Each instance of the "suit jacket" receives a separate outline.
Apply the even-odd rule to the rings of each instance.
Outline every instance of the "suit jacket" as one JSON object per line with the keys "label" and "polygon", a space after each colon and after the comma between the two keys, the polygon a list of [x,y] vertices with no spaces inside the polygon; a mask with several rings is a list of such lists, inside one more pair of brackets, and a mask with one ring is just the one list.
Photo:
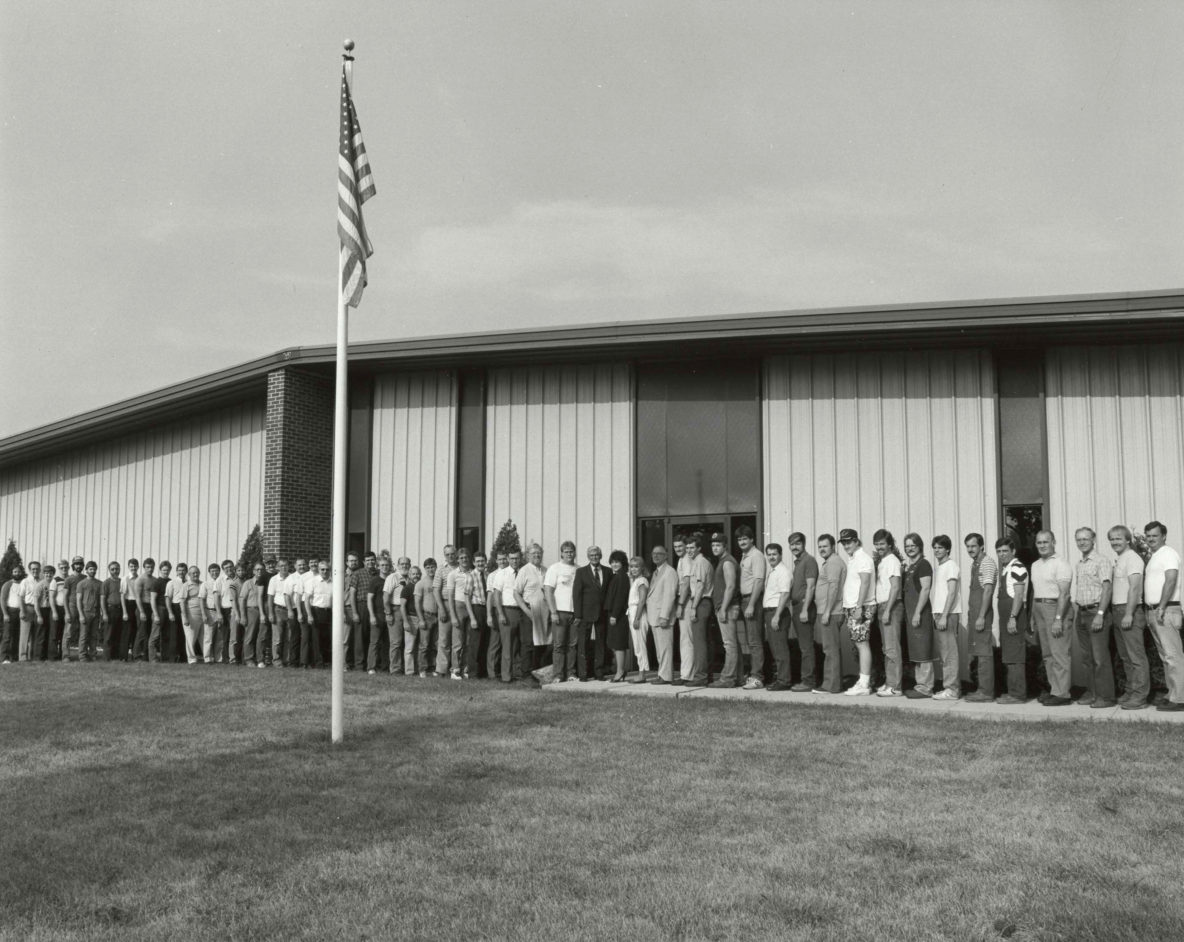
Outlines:
{"label": "suit jacket", "polygon": [[606,615],[611,617],[624,618],[627,613],[629,592],[631,584],[627,570],[623,569],[619,572],[612,574],[605,595],[603,608]]}
{"label": "suit jacket", "polygon": [[672,618],[671,612],[679,590],[679,581],[677,571],[666,562],[654,571],[646,601],[646,610],[650,625],[656,628],[660,619]]}
{"label": "suit jacket", "polygon": [[598,585],[591,566],[587,565],[577,569],[573,585],[573,601],[574,617],[586,622],[598,622],[602,616],[605,591],[612,576],[612,570],[600,564],[600,584]]}

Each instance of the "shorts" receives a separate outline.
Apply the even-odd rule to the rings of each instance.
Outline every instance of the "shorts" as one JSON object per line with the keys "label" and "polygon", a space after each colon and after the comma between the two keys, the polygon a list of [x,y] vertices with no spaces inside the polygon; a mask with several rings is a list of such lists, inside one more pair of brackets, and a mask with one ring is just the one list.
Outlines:
{"label": "shorts", "polygon": [[877,610],[877,605],[873,603],[860,607],[848,608],[844,610],[848,628],[852,641],[859,643],[866,642],[870,636],[872,622]]}

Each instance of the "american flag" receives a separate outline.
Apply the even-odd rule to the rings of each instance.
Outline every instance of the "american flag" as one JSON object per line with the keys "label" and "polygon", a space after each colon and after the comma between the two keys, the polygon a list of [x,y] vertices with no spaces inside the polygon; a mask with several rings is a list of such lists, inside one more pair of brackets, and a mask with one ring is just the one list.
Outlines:
{"label": "american flag", "polygon": [[365,260],[371,255],[373,250],[365,229],[362,213],[362,204],[376,192],[360,127],[352,100],[345,70],[343,66],[341,93],[341,112],[338,190],[339,194],[338,227],[340,242],[340,287],[345,304],[356,308],[360,301],[363,289],[367,282]]}

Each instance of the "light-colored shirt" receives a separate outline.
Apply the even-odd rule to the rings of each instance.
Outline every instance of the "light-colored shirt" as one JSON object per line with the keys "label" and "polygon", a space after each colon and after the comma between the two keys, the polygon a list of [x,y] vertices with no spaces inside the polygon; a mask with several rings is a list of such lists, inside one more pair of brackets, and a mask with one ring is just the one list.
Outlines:
{"label": "light-colored shirt", "polygon": [[862,604],[862,590],[861,576],[866,573],[869,577],[869,584],[875,581],[875,564],[871,557],[862,547],[858,547],[851,556],[847,564],[842,596],[842,607],[847,608],[853,608]]}
{"label": "light-colored shirt", "polygon": [[399,605],[399,594],[405,581],[404,577],[399,572],[393,572],[384,579],[382,590],[384,598],[389,597],[393,606]]}
{"label": "light-colored shirt", "polygon": [[548,567],[543,583],[544,586],[550,586],[554,591],[555,607],[558,612],[574,612],[573,593],[574,581],[577,570],[576,566],[560,560]]}
{"label": "light-colored shirt", "polygon": [[216,595],[218,588],[218,580],[213,580],[205,579],[200,586],[200,597],[205,604],[206,608],[212,611],[216,611],[219,607]]}
{"label": "light-colored shirt", "polygon": [[319,573],[311,570],[301,575],[301,590],[299,594],[302,598],[308,595],[311,591],[314,584],[319,578]]}
{"label": "light-colored shirt", "polygon": [[1143,560],[1135,551],[1128,547],[1123,553],[1118,556],[1114,565],[1112,587],[1112,605],[1126,605],[1129,600],[1129,594],[1131,589],[1130,578],[1133,574],[1142,576],[1145,568]]}
{"label": "light-colored shirt", "polygon": [[303,596],[304,582],[304,574],[293,572],[284,581],[282,589],[285,605],[296,603]]}
{"label": "light-colored shirt", "polygon": [[[824,608],[834,587],[841,587],[845,578],[846,566],[836,553],[832,554],[819,564],[819,574],[815,591],[815,603],[818,608]],[[834,615],[833,609],[830,615]]]}
{"label": "light-colored shirt", "polygon": [[689,591],[689,580],[691,565],[691,561],[689,555],[685,554],[677,559],[676,570],[678,578],[680,597],[685,594],[685,591]]}
{"label": "light-colored shirt", "polygon": [[489,575],[487,584],[488,590],[497,592],[503,608],[515,607],[514,589],[516,573],[510,566],[499,568]]}
{"label": "light-colored shirt", "polygon": [[1018,559],[1013,558],[1003,570],[1003,590],[1008,598],[1015,599],[1017,591],[1022,598],[1028,585],[1028,571]]}
{"label": "light-colored shirt", "polygon": [[7,599],[4,600],[5,607],[15,609],[19,608],[23,594],[23,581],[20,582],[13,580],[10,585]]}
{"label": "light-colored shirt", "polygon": [[700,600],[710,600],[713,586],[714,569],[711,562],[701,553],[693,559],[688,559],[688,578],[689,598],[693,599],[697,594]]}
{"label": "light-colored shirt", "polygon": [[783,561],[768,569],[763,598],[763,606],[767,611],[777,608],[783,595],[788,595],[792,579],[792,572]]}
{"label": "light-colored shirt", "polygon": [[135,583],[138,577],[127,574],[120,576],[121,594],[125,601],[136,601],[135,590]]}
{"label": "light-colored shirt", "polygon": [[178,577],[170,579],[166,587],[165,596],[166,602],[173,604],[179,604],[183,592],[182,591],[186,583],[186,579]]}
{"label": "light-colored shirt", "polygon": [[312,586],[308,597],[309,603],[313,608],[331,608],[333,601],[333,578],[325,579],[320,578],[318,573],[318,577]]}
{"label": "light-colored shirt", "polygon": [[418,607],[416,614],[421,611],[425,614],[437,614],[437,605],[432,588],[433,581],[425,573],[416,584],[413,595],[414,600]]}
{"label": "light-colored shirt", "polygon": [[[891,593],[891,578],[901,579],[902,569],[900,561],[894,553],[888,552],[879,562],[876,568],[876,579],[875,602],[880,603],[886,603]],[[901,595],[898,588],[897,598],[901,599]]]}
{"label": "light-colored shirt", "polygon": [[1070,598],[1076,605],[1085,606],[1100,604],[1105,582],[1112,582],[1113,564],[1109,558],[1103,556],[1096,550],[1079,560],[1075,566]]}
{"label": "light-colored shirt", "polygon": [[985,553],[978,559],[978,579],[979,585],[984,587],[996,584],[998,579],[998,567],[996,561],[990,556]]}
{"label": "light-colored shirt", "polygon": [[1054,555],[1046,559],[1042,558],[1038,559],[1032,564],[1031,575],[1035,599],[1057,599],[1062,585],[1067,586],[1072,582],[1072,571],[1068,563],[1059,556]]}
{"label": "light-colored shirt", "polygon": [[631,581],[627,602],[627,610],[632,620],[636,612],[639,602],[641,589],[649,587],[649,580],[643,575],[639,574],[637,578]]}
{"label": "light-colored shirt", "polygon": [[277,573],[270,578],[267,590],[267,595],[275,602],[278,596],[278,604],[283,604],[284,587],[288,577],[282,576]]}
{"label": "light-colored shirt", "polygon": [[38,608],[38,596],[40,592],[40,580],[31,575],[27,575],[21,584],[21,598],[24,604],[28,605],[34,608]]}
{"label": "light-colored shirt", "polygon": [[540,568],[529,562],[522,564],[515,578],[514,587],[516,591],[521,593],[525,602],[529,605],[534,605],[541,596],[544,576]]}
{"label": "light-colored shirt", "polygon": [[464,603],[467,599],[471,599],[475,574],[472,570],[467,571],[458,569],[450,575],[446,585],[449,591],[446,597],[457,603]]}
{"label": "light-colored shirt", "polygon": [[1152,555],[1145,567],[1144,584],[1144,599],[1147,605],[1154,606],[1161,603],[1167,573],[1174,569],[1177,573],[1177,579],[1173,594],[1165,601],[1178,603],[1181,599],[1180,558],[1178,554],[1172,547],[1164,545]]}
{"label": "light-colored shirt", "polygon": [[[962,614],[959,583],[960,571],[958,564],[950,557],[944,562],[939,565],[935,573],[931,597],[934,616],[946,613],[946,607],[952,593],[954,602],[947,613],[951,615]],[[952,579],[955,583],[952,590],[949,583]]]}
{"label": "light-colored shirt", "polygon": [[740,594],[745,597],[752,594],[756,581],[766,579],[768,566],[765,556],[754,546],[742,555],[740,562]]}

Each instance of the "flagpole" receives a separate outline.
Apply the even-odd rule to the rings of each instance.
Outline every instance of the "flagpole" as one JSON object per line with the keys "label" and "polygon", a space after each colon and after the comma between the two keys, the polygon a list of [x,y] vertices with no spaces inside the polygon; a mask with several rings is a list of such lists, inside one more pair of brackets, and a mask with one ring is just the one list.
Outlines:
{"label": "flagpole", "polygon": [[[337,336],[336,369],[331,563],[333,576],[331,687],[331,740],[333,744],[343,743],[343,711],[345,628],[344,621],[345,575],[346,471],[348,400],[348,308],[344,292],[342,263],[339,247],[337,265]],[[345,40],[343,57],[347,84],[352,87],[353,41]]]}

